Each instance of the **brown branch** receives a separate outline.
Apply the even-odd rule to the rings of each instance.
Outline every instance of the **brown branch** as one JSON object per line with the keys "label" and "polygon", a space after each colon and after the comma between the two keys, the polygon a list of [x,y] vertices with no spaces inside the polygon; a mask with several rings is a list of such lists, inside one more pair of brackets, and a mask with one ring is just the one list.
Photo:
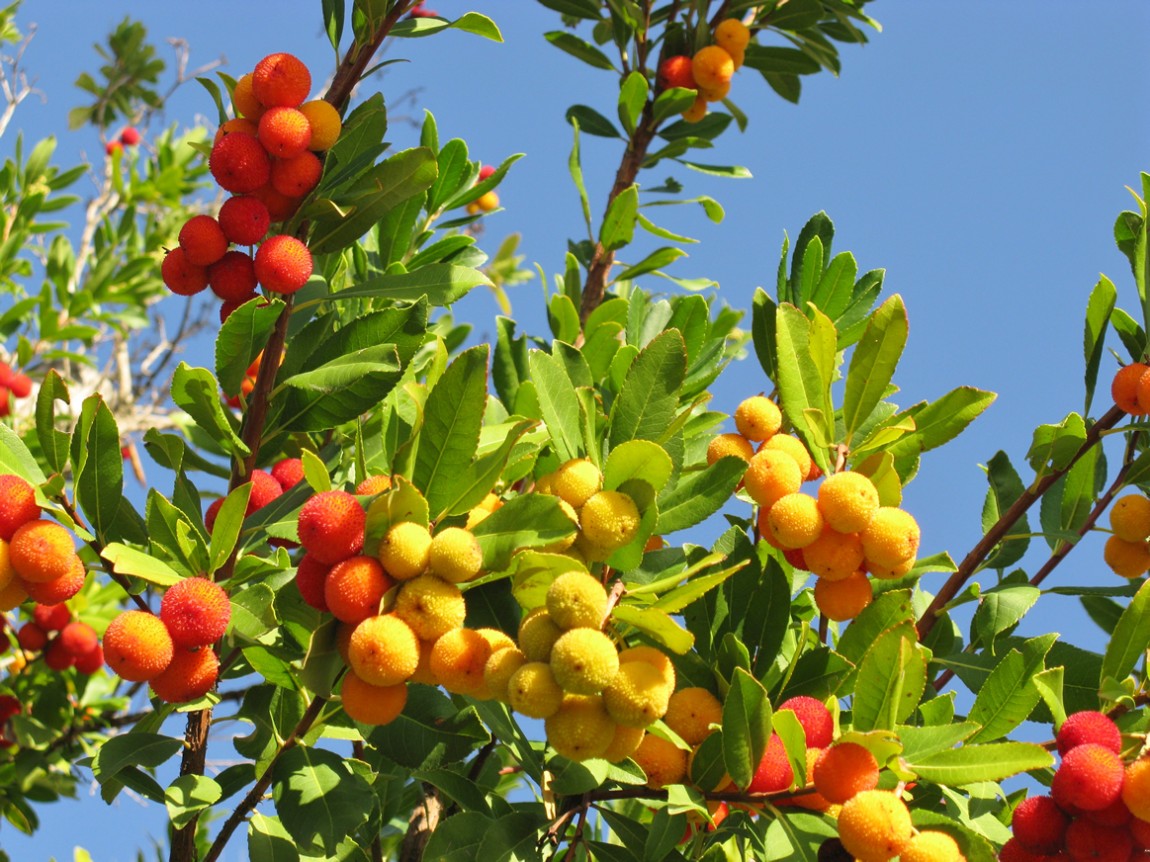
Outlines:
{"label": "brown branch", "polygon": [[421,862],[426,845],[439,823],[444,811],[444,807],[435,788],[431,785],[424,784],[421,804],[416,806],[409,820],[409,825],[401,845],[398,857],[399,862]]}
{"label": "brown branch", "polygon": [[360,80],[368,65],[381,46],[383,41],[398,21],[416,5],[417,0],[402,0],[388,14],[367,44],[361,45],[357,42],[353,43],[333,78],[327,92],[323,98],[335,107],[342,113],[346,108],[352,92]]}
{"label": "brown branch", "polygon": [[[150,613],[153,613],[145,600],[138,594],[132,593],[130,584],[125,576],[114,571],[113,565],[102,556],[103,546],[97,538],[85,542],[96,554],[105,573],[126,592],[140,610]],[[62,492],[57,500],[68,515],[81,529],[87,529],[85,523],[74,506]]]}
{"label": "brown branch", "polygon": [[1084,441],[1067,465],[1059,470],[1052,470],[1024,492],[1006,511],[966,556],[936,595],[917,624],[919,641],[924,640],[933,628],[946,605],[955,598],[964,585],[976,572],[994,548],[1006,537],[1010,530],[1035,502],[1091,448],[1098,444],[1104,432],[1114,427],[1127,414],[1115,405],[1088,430]]}

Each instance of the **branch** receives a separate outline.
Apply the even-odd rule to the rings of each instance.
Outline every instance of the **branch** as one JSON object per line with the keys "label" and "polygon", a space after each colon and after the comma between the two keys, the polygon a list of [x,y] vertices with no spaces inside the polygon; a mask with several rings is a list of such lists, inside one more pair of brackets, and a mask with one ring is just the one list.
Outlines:
{"label": "branch", "polygon": [[399,850],[398,862],[421,862],[424,850],[431,835],[437,827],[443,814],[443,805],[433,785],[423,784],[422,805],[417,805],[410,818],[408,828]]}

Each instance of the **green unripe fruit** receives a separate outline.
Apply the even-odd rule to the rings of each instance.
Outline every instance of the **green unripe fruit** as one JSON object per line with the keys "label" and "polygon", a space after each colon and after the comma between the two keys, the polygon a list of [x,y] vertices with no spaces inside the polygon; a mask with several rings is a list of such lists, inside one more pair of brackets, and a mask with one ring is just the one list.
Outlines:
{"label": "green unripe fruit", "polygon": [[598,693],[610,684],[619,670],[618,651],[609,637],[597,629],[577,628],[566,632],[557,640],[552,648],[550,661],[557,683],[568,693],[589,695]]}
{"label": "green unripe fruit", "polygon": [[584,627],[597,629],[601,627],[607,608],[608,597],[605,589],[598,579],[584,571],[572,570],[558,576],[552,583],[546,595],[546,607],[552,621],[563,630]]}
{"label": "green unripe fruit", "polygon": [[413,522],[400,522],[389,529],[379,546],[378,558],[388,574],[399,580],[411,579],[424,572],[428,566],[431,541],[431,535],[426,526]]}

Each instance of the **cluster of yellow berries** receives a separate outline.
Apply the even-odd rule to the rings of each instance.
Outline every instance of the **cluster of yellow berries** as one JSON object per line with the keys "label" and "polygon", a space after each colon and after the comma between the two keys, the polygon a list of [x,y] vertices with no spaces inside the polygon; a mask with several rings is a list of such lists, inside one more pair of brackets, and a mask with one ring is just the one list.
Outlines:
{"label": "cluster of yellow berries", "polygon": [[1104,548],[1104,560],[1114,573],[1129,579],[1138,578],[1150,570],[1150,516],[1150,499],[1139,493],[1132,493],[1119,498],[1110,510],[1110,526],[1113,534],[1108,538]]}
{"label": "cluster of yellow berries", "polygon": [[760,395],[745,399],[734,412],[738,434],[719,435],[708,448],[709,463],[724,455],[736,455],[749,461],[742,486],[759,508],[757,525],[761,538],[783,551],[790,564],[817,575],[814,598],[822,616],[837,621],[853,619],[872,601],[872,588],[867,576],[892,579],[906,575],[915,563],[921,534],[915,519],[901,508],[881,505],[877,489],[868,477],[855,471],[841,471],[823,479],[815,496],[800,492],[802,483],[822,475],[799,439],[779,433],[782,423],[781,411],[770,399]]}
{"label": "cluster of yellow berries", "polygon": [[633,541],[639,532],[641,515],[633,498],[626,493],[616,490],[603,490],[603,474],[593,462],[586,458],[568,460],[555,471],[536,480],[535,492],[557,496],[561,507],[576,527],[576,533],[547,550],[570,553],[582,562],[605,561],[615,551]]}
{"label": "cluster of yellow berries", "polygon": [[750,29],[737,18],[727,18],[718,24],[713,33],[714,43],[700,48],[693,56],[675,55],[663,60],[658,69],[658,84],[661,89],[676,87],[697,90],[695,103],[681,115],[686,122],[698,122],[707,114],[707,104],[725,99],[730,90],[732,76],[743,64],[745,51],[751,37]]}

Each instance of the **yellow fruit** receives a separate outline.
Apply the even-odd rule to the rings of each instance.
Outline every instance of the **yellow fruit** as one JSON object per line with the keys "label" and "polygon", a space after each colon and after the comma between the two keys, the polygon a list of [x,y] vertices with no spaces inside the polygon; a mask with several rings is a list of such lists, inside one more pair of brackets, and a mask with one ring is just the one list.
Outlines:
{"label": "yellow fruit", "polygon": [[834,530],[828,525],[824,525],[822,532],[816,540],[802,549],[804,561],[807,569],[818,576],[832,580],[842,580],[855,572],[862,566],[864,559],[861,541],[857,533],[841,533]]}
{"label": "yellow fruit", "polygon": [[838,819],[839,836],[844,848],[862,862],[884,862],[897,856],[910,840],[913,828],[909,811],[901,799],[892,792],[875,789],[861,792],[845,803],[840,811]]}
{"label": "yellow fruit", "polygon": [[434,686],[439,686],[439,680],[431,670],[430,665],[430,658],[435,640],[419,640],[419,660],[416,668],[408,682]]}
{"label": "yellow fruit", "polygon": [[548,662],[554,643],[563,632],[551,618],[545,606],[533,610],[522,619],[518,632],[519,647],[531,661]]}
{"label": "yellow fruit", "polygon": [[1110,526],[1116,536],[1127,542],[1140,542],[1150,538],[1150,499],[1140,493],[1135,493],[1122,496],[1116,501],[1110,511]]}
{"label": "yellow fruit", "polygon": [[264,111],[264,107],[255,96],[252,86],[253,80],[253,75],[249,73],[242,76],[237,80],[232,94],[233,104],[237,114],[250,119],[258,119]]}
{"label": "yellow fruit", "polygon": [[912,836],[900,852],[900,862],[959,862],[964,858],[956,841],[949,834],[934,830],[925,830]]}
{"label": "yellow fruit", "polygon": [[364,681],[353,672],[349,672],[343,679],[341,690],[342,705],[348,716],[361,723],[372,725],[382,725],[390,723],[401,713],[406,703],[408,686],[404,683],[388,686],[376,686]]}
{"label": "yellow fruit", "polygon": [[576,509],[581,508],[591,496],[601,490],[603,479],[602,473],[594,463],[585,459],[573,459],[566,462],[555,472],[553,483],[554,493]]}
{"label": "yellow fruit", "polygon": [[614,644],[608,636],[597,629],[577,628],[566,631],[555,643],[551,651],[550,664],[556,680],[565,692],[586,695],[597,694],[609,685],[619,669],[618,653]]}
{"label": "yellow fruit", "polygon": [[483,636],[474,630],[465,628],[458,628],[449,631],[436,640],[432,648],[429,663],[430,670],[446,690],[453,693],[476,696],[484,694],[484,670],[492,652],[490,644]]}
{"label": "yellow fruit", "polygon": [[484,667],[484,685],[492,698],[505,702],[509,702],[509,680],[516,671],[527,663],[526,655],[516,647],[493,652]]}
{"label": "yellow fruit", "polygon": [[527,662],[511,675],[507,684],[507,694],[508,702],[515,711],[532,718],[545,719],[556,713],[559,709],[565,694],[556,681],[550,665],[543,662]]}
{"label": "yellow fruit", "polygon": [[498,208],[501,203],[496,191],[492,190],[485,193],[475,200],[474,203],[480,212],[491,212]]}
{"label": "yellow fruit", "polygon": [[744,487],[755,503],[765,508],[771,508],[778,500],[799,490],[803,477],[799,466],[790,455],[777,450],[761,450],[751,458],[743,479]]}
{"label": "yellow fruit", "polygon": [[1137,578],[1150,570],[1150,547],[1144,542],[1128,542],[1114,535],[1107,539],[1104,548],[1104,560],[1114,573],[1129,579]]}
{"label": "yellow fruit", "polygon": [[412,676],[418,664],[419,656],[419,645],[417,637],[407,623],[393,614],[372,616],[359,623],[352,632],[348,648],[348,659],[352,670],[364,681],[375,686],[393,686],[405,681]]}
{"label": "yellow fruit", "polygon": [[[740,434],[734,433],[728,433],[716,436],[709,442],[707,450],[707,464],[712,465],[723,456],[734,456],[749,462],[754,454],[754,450],[749,440]],[[706,109],[706,99],[701,97],[695,104],[702,104],[704,114]]]}
{"label": "yellow fruit", "polygon": [[545,720],[545,731],[548,741],[558,754],[575,761],[602,756],[609,748],[615,736],[616,726],[607,713],[601,697],[569,694],[564,698],[558,711]]}
{"label": "yellow fruit", "polygon": [[477,633],[485,639],[490,647],[493,654],[508,648],[515,648],[515,642],[511,637],[501,630],[488,627],[476,629]]}
{"label": "yellow fruit", "polygon": [[468,581],[476,577],[482,569],[482,550],[475,536],[467,530],[456,527],[448,527],[438,532],[431,541],[428,557],[428,567],[431,573],[453,583],[460,583]]}
{"label": "yellow fruit", "polygon": [[553,486],[555,474],[552,472],[536,478],[534,490],[537,493],[548,495],[554,495],[554,488]]}
{"label": "yellow fruit", "polygon": [[779,545],[786,549],[805,548],[821,536],[824,522],[814,497],[801,493],[792,493],[778,500],[770,509],[768,515],[768,523],[772,536]]}
{"label": "yellow fruit", "polygon": [[342,121],[338,112],[332,104],[324,100],[320,99],[303,103],[298,109],[307,118],[311,132],[310,142],[308,146],[310,150],[318,152],[330,149],[336,142],[342,129]]}
{"label": "yellow fruit", "polygon": [[383,566],[390,575],[399,580],[409,580],[424,572],[427,568],[432,539],[428,528],[415,522],[402,522],[392,525],[380,543],[378,557]]}
{"label": "yellow fruit", "polygon": [[796,436],[784,434],[776,434],[759,446],[759,451],[770,450],[782,451],[794,458],[799,467],[804,481],[814,478],[814,473],[817,469],[805,445]]}
{"label": "yellow fruit", "polygon": [[739,18],[726,18],[715,27],[713,35],[715,43],[729,52],[733,49],[741,51],[745,50],[751,39],[751,31]]}
{"label": "yellow fruit", "polygon": [[[688,123],[696,123],[703,119],[706,115],[708,102],[704,93],[700,91],[697,95],[692,105],[685,111],[681,115],[683,120]],[[708,459],[709,463],[714,463],[712,462],[722,455],[717,455],[712,459],[710,446],[708,449]],[[737,454],[733,452],[721,453],[724,454]]]}
{"label": "yellow fruit", "polygon": [[393,611],[395,615],[406,622],[420,639],[434,640],[451,630],[462,626],[466,613],[465,601],[458,587],[433,575],[425,574],[400,584]]}
{"label": "yellow fruit", "polygon": [[1145,415],[1147,409],[1140,405],[1139,398],[1140,380],[1144,372],[1148,370],[1148,366],[1139,362],[1132,362],[1117,371],[1112,381],[1111,392],[1114,402],[1125,412],[1132,415]]}
{"label": "yellow fruit", "polygon": [[612,763],[619,763],[632,756],[637,749],[645,735],[645,731],[640,728],[627,727],[620,725],[616,727],[612,741],[601,757]]}
{"label": "yellow fruit", "polygon": [[0,538],[0,593],[8,587],[13,581],[16,576],[16,574],[11,564],[8,543]]}
{"label": "yellow fruit", "polygon": [[914,567],[916,562],[916,558],[911,558],[896,566],[892,567],[884,567],[872,562],[866,563],[866,571],[873,577],[881,579],[892,580],[903,577],[911,572]]}
{"label": "yellow fruit", "polygon": [[712,45],[702,48],[693,55],[692,62],[692,70],[696,83],[703,89],[716,89],[725,84],[729,84],[734,71],[734,66],[731,56],[722,48],[716,45]]}
{"label": "yellow fruit", "polygon": [[675,670],[670,658],[665,653],[653,646],[639,645],[621,650],[619,654],[620,665],[633,661],[640,661],[651,665],[659,671],[665,682],[670,692],[674,691],[676,680]]}
{"label": "yellow fruit", "polygon": [[873,595],[871,584],[865,573],[859,571],[842,580],[834,581],[823,578],[817,579],[814,590],[814,600],[822,616],[837,622],[853,619],[871,602]]}
{"label": "yellow fruit", "polygon": [[647,776],[647,786],[656,789],[683,782],[687,776],[688,752],[657,736],[647,733],[631,757],[643,768]]}
{"label": "yellow fruit", "polygon": [[578,531],[579,527],[578,512],[565,500],[559,497],[558,502],[561,509],[570,521],[573,528],[572,532],[562,538],[543,546],[538,547],[538,551],[550,553],[565,553],[570,550],[579,535]]}
{"label": "yellow fruit", "polygon": [[28,597],[27,593],[22,584],[19,580],[14,578],[7,585],[0,589],[0,611],[10,611],[25,601]]}
{"label": "yellow fruit", "polygon": [[1125,775],[1122,792],[1122,799],[1129,811],[1138,819],[1150,823],[1150,756],[1143,756],[1127,765]]}
{"label": "yellow fruit", "polygon": [[619,725],[636,728],[645,728],[666,713],[671,692],[662,673],[655,666],[643,661],[632,661],[620,665],[617,673],[603,692],[604,703],[613,720]]}
{"label": "yellow fruit", "polygon": [[743,400],[737,407],[734,414],[735,423],[739,433],[748,440],[756,442],[767,440],[779,431],[782,421],[782,415],[777,405],[764,395],[757,395]]}
{"label": "yellow fruit", "polygon": [[920,541],[920,531],[916,521],[907,511],[893,507],[879,507],[860,536],[867,561],[888,568],[894,568],[916,557]]}
{"label": "yellow fruit", "polygon": [[493,493],[488,493],[480,503],[470,510],[466,525],[466,529],[470,530],[503,505],[501,500]]}
{"label": "yellow fruit", "polygon": [[818,489],[818,504],[825,520],[832,528],[841,533],[856,533],[864,530],[880,506],[878,492],[871,480],[860,473],[849,471],[842,471],[826,477]]}
{"label": "yellow fruit", "polygon": [[105,632],[102,644],[107,665],[123,679],[130,682],[144,682],[156,677],[168,667],[174,655],[174,646],[167,628],[159,618],[149,612],[138,610],[123,611],[112,620]]}
{"label": "yellow fruit", "polygon": [[601,628],[606,613],[608,597],[605,589],[598,579],[584,571],[573,570],[557,576],[546,593],[546,608],[551,620],[563,630],[579,627]]}
{"label": "yellow fruit", "polygon": [[702,742],[712,731],[711,725],[722,725],[722,703],[708,690],[701,687],[688,687],[673,693],[669,700],[668,707],[663,719],[667,726],[688,744],[694,746]]}
{"label": "yellow fruit", "polygon": [[699,95],[703,97],[708,103],[719,102],[726,98],[730,91],[731,83],[727,82],[714,88],[709,88],[699,87]]}
{"label": "yellow fruit", "polygon": [[625,545],[634,539],[638,532],[640,524],[640,514],[632,498],[626,494],[618,491],[600,491],[589,498],[580,511],[580,519],[583,535],[593,544],[612,551]]}

